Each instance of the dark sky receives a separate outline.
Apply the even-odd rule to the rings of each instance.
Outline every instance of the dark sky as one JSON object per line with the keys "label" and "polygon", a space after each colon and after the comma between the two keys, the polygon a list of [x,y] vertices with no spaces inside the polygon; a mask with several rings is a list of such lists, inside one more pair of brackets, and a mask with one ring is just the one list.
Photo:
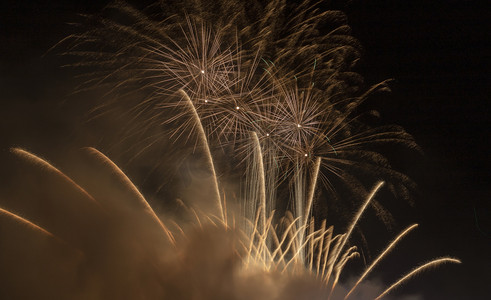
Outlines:
{"label": "dark sky", "polygon": [[489,100],[491,81],[490,70],[491,44],[489,28],[491,16],[484,6],[484,1],[355,1],[349,13],[350,21],[355,36],[361,40],[366,49],[361,73],[368,79],[396,78],[391,97],[378,108],[385,119],[403,126],[412,134],[425,152],[425,157],[419,162],[408,159],[406,167],[419,184],[421,191],[412,218],[418,220],[421,226],[418,239],[419,251],[408,249],[407,255],[417,252],[446,253],[461,257],[465,265],[436,271],[429,277],[424,274],[418,284],[428,284],[428,299],[487,299],[491,293],[489,286],[491,275],[486,272],[491,269],[491,212],[489,203],[491,199],[490,176],[489,134],[490,130]]}
{"label": "dark sky", "polygon": [[[390,95],[378,98],[367,106],[379,110],[385,123],[399,124],[412,134],[425,152],[424,157],[401,152],[399,167],[413,177],[420,187],[414,208],[404,207],[404,213],[396,212],[403,225],[410,222],[419,222],[421,226],[408,243],[398,248],[396,258],[388,262],[401,266],[392,278],[418,262],[438,256],[449,255],[461,258],[464,264],[443,266],[439,270],[427,272],[406,285],[406,291],[414,292],[421,290],[428,299],[487,299],[491,293],[491,211],[488,204],[491,196],[489,141],[490,134],[488,101],[491,83],[490,68],[491,49],[490,28],[491,13],[484,5],[485,1],[444,1],[360,0],[341,7],[348,15],[353,34],[364,46],[365,52],[357,70],[371,83],[394,77],[393,91]],[[62,153],[66,137],[75,135],[74,120],[76,114],[66,112],[62,101],[73,87],[73,72],[59,69],[62,59],[50,54],[43,56],[50,47],[73,30],[67,23],[78,20],[76,13],[94,13],[102,7],[104,1],[13,1],[9,0],[2,7],[0,18],[0,143],[3,160],[9,146],[18,145],[49,156]],[[79,138],[80,143],[94,141],[94,136]],[[406,256],[407,262],[399,263]]]}

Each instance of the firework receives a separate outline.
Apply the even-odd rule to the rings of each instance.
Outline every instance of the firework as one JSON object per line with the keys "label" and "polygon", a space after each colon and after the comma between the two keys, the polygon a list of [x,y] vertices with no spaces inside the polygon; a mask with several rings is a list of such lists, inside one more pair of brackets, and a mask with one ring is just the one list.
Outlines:
{"label": "firework", "polygon": [[[60,44],[68,44],[66,54],[80,57],[76,66],[95,69],[83,86],[104,88],[109,98],[96,111],[113,106],[127,106],[125,117],[132,134],[143,136],[152,127],[160,133],[143,140],[156,144],[162,136],[183,141],[179,151],[185,146],[204,154],[211,175],[214,194],[214,213],[189,208],[202,231],[208,224],[228,230],[237,230],[243,238],[235,249],[243,267],[253,272],[274,272],[314,275],[328,299],[333,294],[345,265],[358,255],[355,246],[347,247],[352,232],[367,207],[372,205],[385,222],[391,216],[374,197],[383,182],[378,183],[372,191],[367,190],[374,183],[364,177],[385,180],[391,191],[406,196],[413,183],[408,177],[392,169],[389,160],[373,148],[380,143],[393,143],[414,149],[418,148],[412,137],[398,126],[373,127],[363,122],[364,116],[359,110],[362,103],[374,93],[389,90],[387,80],[365,89],[360,76],[351,71],[359,56],[359,44],[350,36],[343,13],[321,10],[318,3],[307,0],[296,6],[284,0],[277,0],[264,5],[253,0],[248,6],[241,1],[217,1],[216,6],[208,1],[183,2],[174,15],[171,10],[154,10],[157,5],[144,13],[122,2],[116,2],[108,6],[101,17],[88,17],[94,27],[82,33],[70,36]],[[323,222],[321,227],[311,218],[319,182],[324,184],[322,191],[335,198],[338,183],[346,184],[356,197],[347,198],[358,206],[359,200],[364,200],[345,233],[334,235],[334,229]],[[240,215],[229,216],[216,160],[218,150],[239,161],[237,169],[243,174]],[[90,150],[120,178],[139,211],[146,211],[141,217],[150,220],[162,230],[168,242],[179,249],[175,233],[159,219],[143,197],[120,169],[96,150]],[[372,269],[413,227],[409,227],[398,236],[364,273],[346,297],[350,296]],[[276,212],[278,193],[289,193],[289,210],[278,224]],[[176,221],[173,225],[186,238],[185,230]],[[411,273],[394,286],[411,277]]]}

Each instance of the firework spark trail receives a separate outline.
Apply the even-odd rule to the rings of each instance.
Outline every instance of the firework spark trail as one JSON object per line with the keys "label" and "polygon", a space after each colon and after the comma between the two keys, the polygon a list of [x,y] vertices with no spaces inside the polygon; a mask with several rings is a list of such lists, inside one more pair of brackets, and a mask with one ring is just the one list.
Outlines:
{"label": "firework spark trail", "polygon": [[294,250],[292,256],[293,257],[289,260],[285,266],[285,270],[287,269],[289,265],[295,262],[300,261],[302,267],[307,267],[305,260],[306,255],[305,254],[305,249],[308,244],[317,232],[311,232],[305,239],[298,239],[300,238],[296,237],[300,235],[300,233],[305,232],[305,229],[302,225],[294,235],[294,239],[299,242],[299,244],[298,249]]}
{"label": "firework spark trail", "polygon": [[[21,168],[28,168],[35,171],[18,182],[23,185],[31,182],[34,184],[32,188],[14,196],[11,200],[19,200],[12,203],[16,210],[26,212],[33,221],[40,224],[73,247],[86,251],[90,251],[92,242],[90,234],[86,228],[96,228],[107,216],[108,211],[83,188],[64,173],[45,160],[20,148],[11,148],[11,152]],[[26,197],[30,193],[36,193],[36,197],[29,203]],[[89,215],[90,219],[84,216]]]}
{"label": "firework spark trail", "polygon": [[460,264],[462,262],[458,259],[457,259],[449,257],[442,257],[444,258],[439,258],[431,261],[420,266],[414,269],[397,281],[388,288],[376,298],[374,299],[376,300],[380,299],[389,293],[389,292],[398,287],[403,283],[414,276],[423,271],[427,269],[432,267],[436,267],[442,264],[449,263],[456,263]]}
{"label": "firework spark trail", "polygon": [[33,230],[36,232],[53,239],[63,241],[63,240],[53,234],[45,229],[22,217],[7,210],[0,207],[0,214],[6,216],[6,217],[11,219],[20,224],[26,225],[29,229]]}
{"label": "firework spark trail", "polygon": [[[243,194],[242,198],[244,199],[243,210],[243,216],[247,219],[254,220],[255,217],[259,217],[261,221],[259,225],[262,231],[265,227],[265,220],[271,213],[270,207],[267,205],[266,192],[266,186],[265,177],[266,177],[264,165],[263,148],[260,143],[258,136],[256,132],[251,132],[250,137],[251,141],[248,145],[247,150],[250,154],[247,155],[245,162],[246,166],[244,186],[242,194]],[[261,214],[257,216],[257,211],[261,211]]]}
{"label": "firework spark trail", "polygon": [[321,260],[324,248],[324,242],[327,238],[325,232],[326,234],[326,222],[325,218],[322,222],[322,224],[319,230],[322,232],[322,233],[318,247],[318,251],[316,259],[317,260],[316,263],[315,273],[317,276],[319,275],[320,267]]}
{"label": "firework spark trail", "polygon": [[[279,261],[281,261],[286,254],[287,251],[283,251],[282,248],[283,244],[287,241],[287,239],[291,234],[291,233],[295,231],[295,224],[297,223],[298,219],[298,218],[290,221],[287,228],[286,229],[283,234],[281,240],[277,245],[276,249],[273,252],[273,258],[276,258],[277,255],[280,254],[280,258]],[[294,239],[290,238],[288,244],[289,245],[293,244]],[[290,246],[287,246],[286,249],[290,249]]]}
{"label": "firework spark trail", "polygon": [[315,163],[312,174],[311,179],[311,184],[308,191],[307,204],[304,215],[305,223],[308,218],[311,212],[315,191],[317,185],[317,181],[319,173],[322,158],[321,157],[317,157]]}
{"label": "firework spark trail", "polygon": [[209,167],[212,173],[214,184],[217,207],[216,208],[220,214],[223,220],[226,219],[224,215],[219,187],[218,182],[218,178],[215,169],[215,167],[212,156],[209,146],[207,137],[201,122],[198,114],[189,96],[184,90],[180,89],[179,91],[184,98],[185,98],[194,119],[198,128],[199,133],[199,137],[202,142],[202,147],[205,152],[208,162]]}
{"label": "firework spark trail", "polygon": [[113,176],[119,180],[123,185],[126,188],[131,192],[133,196],[132,198],[136,200],[144,209],[159,226],[165,234],[170,241],[175,244],[175,240],[170,230],[164,224],[156,214],[144,197],[138,189],[120,168],[106,156],[95,148],[89,147],[85,149],[94,156],[105,165],[109,167]]}
{"label": "firework spark trail", "polygon": [[[306,186],[305,165],[298,158],[295,165],[293,180],[293,205],[295,214],[299,219],[299,226],[303,226],[304,205],[305,199],[305,184]],[[303,242],[300,239],[297,244],[297,245]]]}
{"label": "firework spark trail", "polygon": [[[307,201],[304,213],[301,216],[299,220],[305,229],[313,227],[314,226],[306,226],[310,215],[317,182],[320,166],[321,161],[321,157],[316,158],[316,159],[310,179],[311,183],[307,192]],[[305,231],[299,235],[299,242],[302,244],[305,236]],[[301,201],[304,199],[300,198],[300,199],[296,198],[295,201]],[[304,207],[297,203],[297,207]],[[301,256],[305,256],[305,252],[304,254],[302,250]]]}
{"label": "firework spark trail", "polygon": [[15,223],[26,226],[26,227],[35,232],[50,239],[60,243],[65,246],[66,246],[72,251],[74,251],[79,258],[85,257],[84,252],[73,245],[68,243],[68,242],[58,236],[55,235],[44,228],[10,211],[0,207],[0,217],[4,216],[8,219],[12,219]]}
{"label": "firework spark trail", "polygon": [[335,261],[343,249],[346,243],[349,239],[354,228],[357,224],[360,218],[364,212],[366,208],[380,188],[383,186],[384,182],[382,181],[378,183],[377,183],[367,198],[365,202],[360,208],[349,226],[347,231],[346,232],[338,251],[335,256]]}
{"label": "firework spark trail", "polygon": [[349,239],[354,228],[368,205],[377,192],[382,186],[385,183],[382,181],[375,186],[365,202],[358,211],[353,220],[349,226],[348,229],[339,242],[339,246],[335,252],[333,256],[332,264],[329,267],[329,271],[326,277],[326,282],[330,282],[329,281],[333,267],[335,276],[333,283],[330,289],[330,296],[336,286],[336,285],[342,268],[338,269],[337,270],[337,266],[339,266],[339,262],[338,258],[345,245]]}
{"label": "firework spark trail", "polygon": [[347,299],[364,279],[378,263],[381,259],[382,259],[394,248],[397,243],[411,231],[416,228],[419,224],[414,224],[407,228],[394,239],[386,248],[370,265],[366,270],[359,278],[358,280],[351,289],[346,295],[344,299]]}
{"label": "firework spark trail", "polygon": [[20,148],[11,148],[11,152],[20,157],[35,164],[41,165],[41,167],[54,173],[65,181],[71,186],[73,187],[85,197],[94,203],[99,206],[100,204],[88,193],[71,179],[62,172],[53,166],[45,160],[29,152]]}
{"label": "firework spark trail", "polygon": [[263,234],[267,233],[266,232],[266,218],[268,214],[266,207],[266,197],[265,176],[265,172],[261,147],[258,137],[256,132],[252,132],[252,137],[254,144],[254,148],[256,152],[257,162],[256,162],[259,168],[258,172],[259,176],[258,180],[260,185],[259,190],[260,198],[260,204],[262,212],[262,219],[261,217]]}

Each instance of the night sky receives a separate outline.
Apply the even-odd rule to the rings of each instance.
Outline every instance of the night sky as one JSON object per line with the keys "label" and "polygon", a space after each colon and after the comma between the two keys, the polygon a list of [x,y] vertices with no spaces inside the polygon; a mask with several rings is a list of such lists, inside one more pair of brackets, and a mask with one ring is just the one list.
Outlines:
{"label": "night sky", "polygon": [[[464,262],[460,265],[445,265],[436,270],[427,272],[405,285],[401,292],[424,294],[426,299],[488,299],[491,292],[491,213],[489,202],[491,195],[489,141],[490,131],[488,98],[491,93],[490,59],[491,55],[490,23],[491,14],[482,1],[447,1],[358,0],[346,5],[336,3],[348,16],[353,35],[361,41],[365,51],[356,71],[363,75],[368,83],[375,83],[388,78],[394,78],[391,94],[378,97],[365,105],[368,109],[378,109],[384,123],[401,125],[414,136],[425,155],[402,152],[395,163],[400,170],[410,175],[419,186],[413,207],[405,204],[394,213],[401,226],[418,221],[420,228],[388,258],[386,279],[393,279],[419,262],[446,255],[457,257]],[[96,146],[99,137],[86,133],[81,135],[76,126],[82,118],[65,100],[77,82],[75,70],[59,68],[65,61],[47,50],[74,30],[68,23],[80,20],[77,14],[98,12],[106,1],[55,0],[47,1],[7,1],[0,11],[0,158],[5,162],[9,146],[20,146],[47,157],[56,157],[72,146]]]}

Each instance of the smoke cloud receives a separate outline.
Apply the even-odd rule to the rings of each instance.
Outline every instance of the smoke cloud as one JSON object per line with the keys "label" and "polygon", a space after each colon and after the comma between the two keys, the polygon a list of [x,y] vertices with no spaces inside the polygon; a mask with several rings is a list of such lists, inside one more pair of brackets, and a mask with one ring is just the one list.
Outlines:
{"label": "smoke cloud", "polygon": [[[0,218],[0,261],[2,268],[0,275],[0,297],[4,299],[226,299],[287,299],[325,299],[329,293],[322,283],[306,271],[284,272],[272,270],[267,271],[253,264],[244,265],[244,240],[240,232],[198,217],[200,221],[186,222],[167,216],[157,218],[139,192],[117,166],[95,149],[83,149],[72,161],[74,167],[69,177],[44,160],[21,149],[13,149],[11,160],[14,166],[9,180],[2,190]],[[360,286],[357,293],[350,299],[371,299],[382,292],[382,284],[377,281],[368,281]],[[339,284],[330,299],[343,299],[348,289]],[[416,295],[398,299],[423,299]],[[165,229],[171,230],[174,234],[171,238],[166,234]],[[166,224],[163,231],[160,219]]]}

